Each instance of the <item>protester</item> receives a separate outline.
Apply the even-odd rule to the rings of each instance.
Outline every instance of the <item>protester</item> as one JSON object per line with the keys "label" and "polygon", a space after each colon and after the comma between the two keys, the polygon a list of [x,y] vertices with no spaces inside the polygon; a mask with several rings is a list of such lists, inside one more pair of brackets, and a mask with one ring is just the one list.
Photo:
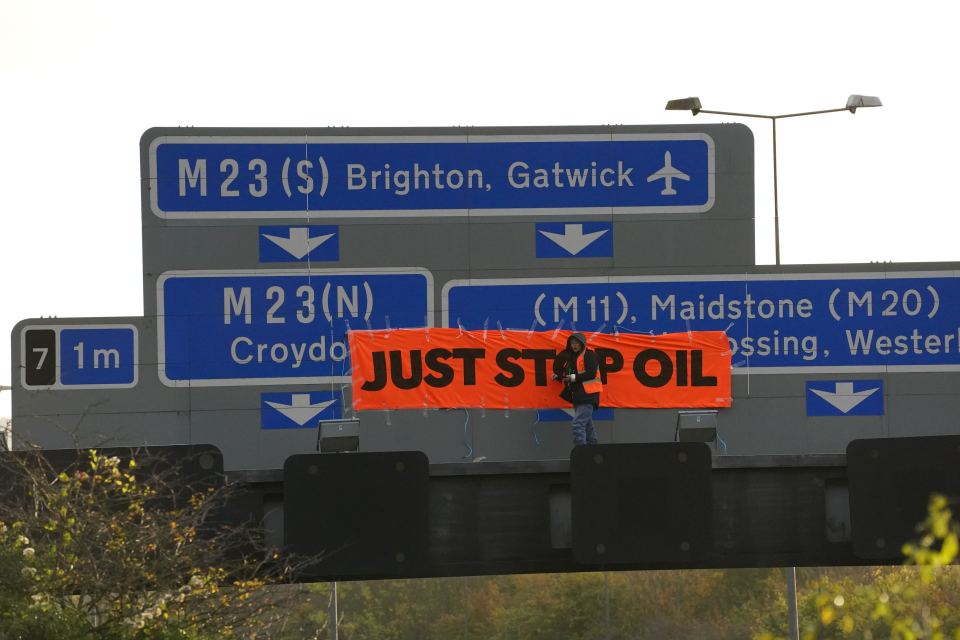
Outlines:
{"label": "protester", "polygon": [[596,353],[587,347],[586,337],[581,333],[574,333],[567,339],[566,348],[557,355],[553,364],[553,379],[562,382],[564,386],[561,397],[573,404],[574,416],[571,423],[574,445],[597,444],[597,437],[592,418],[594,410],[599,408],[602,386],[598,371],[598,359]]}

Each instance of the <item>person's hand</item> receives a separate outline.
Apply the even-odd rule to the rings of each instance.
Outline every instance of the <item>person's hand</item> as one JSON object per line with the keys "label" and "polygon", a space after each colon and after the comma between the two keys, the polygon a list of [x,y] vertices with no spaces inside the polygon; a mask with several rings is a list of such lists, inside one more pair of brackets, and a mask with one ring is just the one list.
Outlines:
{"label": "person's hand", "polygon": [[569,382],[574,383],[576,380],[576,375],[575,373],[571,373],[568,378],[569,380]]}
{"label": "person's hand", "polygon": [[557,381],[560,380],[560,376],[558,374],[554,373],[553,375],[552,373],[552,379],[553,381]]}

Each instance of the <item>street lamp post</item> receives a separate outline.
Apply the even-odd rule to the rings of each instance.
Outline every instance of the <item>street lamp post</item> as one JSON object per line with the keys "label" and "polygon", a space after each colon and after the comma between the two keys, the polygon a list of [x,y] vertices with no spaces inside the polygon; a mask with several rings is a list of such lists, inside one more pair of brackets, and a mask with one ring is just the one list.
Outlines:
{"label": "street lamp post", "polygon": [[812,111],[775,115],[720,111],[703,109],[699,97],[693,97],[671,100],[667,101],[666,110],[691,111],[694,116],[703,113],[734,116],[739,117],[768,119],[772,122],[773,167],[775,251],[776,264],[780,265],[779,211],[778,206],[777,143],[777,120],[789,118],[845,111],[855,113],[858,108],[878,107],[883,105],[877,96],[850,95],[844,107]]}
{"label": "street lamp post", "polygon": [[[693,116],[703,113],[752,118],[770,119],[772,126],[773,170],[775,252],[776,265],[780,265],[779,211],[778,202],[777,139],[777,120],[796,117],[846,111],[855,114],[858,108],[879,107],[883,104],[877,96],[849,95],[845,107],[812,111],[774,115],[711,110],[703,109],[700,99],[696,97],[668,100],[665,110],[691,111]],[[786,568],[788,613],[791,639],[799,639],[799,627],[796,592],[796,567]]]}

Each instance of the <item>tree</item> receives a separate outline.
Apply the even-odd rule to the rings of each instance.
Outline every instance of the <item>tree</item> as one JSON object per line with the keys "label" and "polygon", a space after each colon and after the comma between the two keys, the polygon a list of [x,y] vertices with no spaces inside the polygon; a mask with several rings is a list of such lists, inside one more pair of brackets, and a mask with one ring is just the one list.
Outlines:
{"label": "tree", "polygon": [[[817,577],[804,589],[809,593],[799,605],[804,640],[835,638],[888,638],[906,640],[960,638],[960,575],[947,567],[957,559],[960,525],[953,519],[947,498],[934,494],[929,501],[927,517],[918,527],[918,539],[903,546],[905,565],[900,567],[860,569],[837,578],[827,572]],[[777,634],[768,631],[757,636],[758,640],[773,640]]]}
{"label": "tree", "polygon": [[255,597],[262,586],[284,580],[292,568],[266,552],[250,528],[222,526],[215,517],[238,490],[225,483],[191,485],[183,481],[183,470],[142,450],[125,460],[91,450],[65,469],[56,469],[39,453],[23,456],[5,455],[2,468],[8,484],[0,502],[0,639],[38,637],[126,639],[135,638],[252,637],[282,611],[275,598]]}

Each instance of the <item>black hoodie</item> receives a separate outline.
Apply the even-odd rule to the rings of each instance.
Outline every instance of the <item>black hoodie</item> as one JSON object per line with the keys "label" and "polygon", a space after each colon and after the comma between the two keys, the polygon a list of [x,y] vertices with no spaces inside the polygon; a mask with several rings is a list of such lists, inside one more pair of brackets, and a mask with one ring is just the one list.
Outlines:
{"label": "black hoodie", "polygon": [[[583,404],[592,404],[595,408],[599,408],[600,393],[588,393],[584,390],[582,381],[595,379],[598,374],[598,360],[595,352],[587,348],[587,341],[585,335],[581,333],[574,333],[568,338],[565,349],[558,354],[553,363],[553,373],[559,377],[564,384],[564,388],[560,395],[575,406]],[[575,339],[583,345],[583,369],[579,371],[575,370],[576,362],[580,354],[573,351],[570,344]],[[568,377],[570,373],[576,373],[576,382],[569,383]]]}

